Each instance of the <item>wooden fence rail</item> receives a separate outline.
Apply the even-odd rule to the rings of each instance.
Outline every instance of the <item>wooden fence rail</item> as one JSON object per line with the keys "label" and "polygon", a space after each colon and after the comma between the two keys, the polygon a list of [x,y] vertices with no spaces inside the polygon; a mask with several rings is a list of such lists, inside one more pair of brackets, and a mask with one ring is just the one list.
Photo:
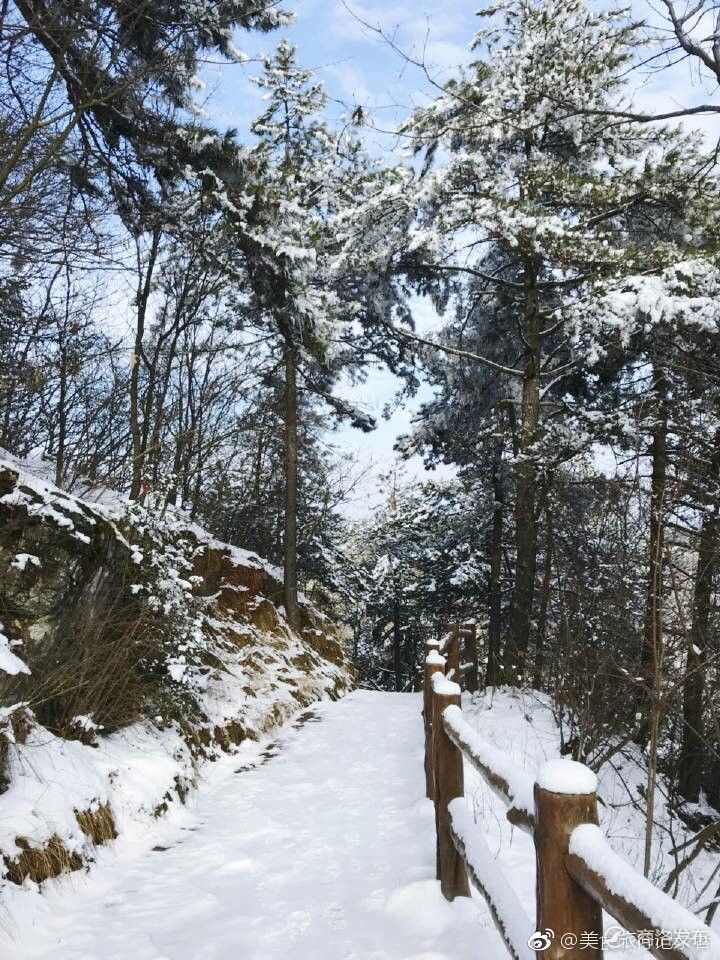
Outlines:
{"label": "wooden fence rail", "polygon": [[[534,778],[517,768],[505,754],[483,740],[463,718],[461,710],[460,626],[453,623],[442,639],[426,643],[423,704],[425,747],[426,794],[434,801],[437,844],[437,876],[446,899],[469,895],[468,879],[484,897],[508,951],[517,960],[567,960],[601,960],[603,953],[603,909],[659,960],[720,960],[720,939],[694,915],[648,881],[610,847],[598,825],[596,776],[589,768],[567,759],[549,761]],[[511,887],[504,878],[464,798],[464,764],[465,759],[508,805],[507,820],[533,835],[536,855],[536,921],[532,924]]]}

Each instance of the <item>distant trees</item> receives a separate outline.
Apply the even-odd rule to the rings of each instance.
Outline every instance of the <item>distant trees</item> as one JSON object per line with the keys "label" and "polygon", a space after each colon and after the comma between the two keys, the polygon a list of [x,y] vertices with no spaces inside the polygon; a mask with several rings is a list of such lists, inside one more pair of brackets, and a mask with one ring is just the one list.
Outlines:
{"label": "distant trees", "polygon": [[356,624],[357,658],[364,677],[378,687],[399,690],[412,689],[422,664],[425,640],[440,636],[449,622],[481,618],[484,626],[487,593],[484,542],[492,508],[486,490],[466,482],[429,482],[418,485],[403,483],[388,477],[387,501],[373,518],[356,526],[351,546],[356,584],[349,604],[364,611],[364,622]]}

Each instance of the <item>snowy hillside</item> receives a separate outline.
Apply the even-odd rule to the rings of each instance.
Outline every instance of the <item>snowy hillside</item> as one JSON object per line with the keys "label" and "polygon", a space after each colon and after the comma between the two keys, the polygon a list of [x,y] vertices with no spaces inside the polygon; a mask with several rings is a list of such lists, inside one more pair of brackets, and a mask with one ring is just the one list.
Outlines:
{"label": "snowy hillside", "polygon": [[277,602],[281,589],[277,571],[259,557],[217,541],[170,510],[133,506],[106,494],[100,502],[68,495],[5,455],[0,462],[0,560],[2,619],[0,675],[1,729],[0,853],[7,883],[41,879],[79,867],[96,856],[95,845],[127,832],[136,821],[151,822],[188,796],[201,777],[204,763],[243,740],[253,740],[316,700],[341,695],[353,682],[335,627],[303,599],[301,633],[291,631]]}

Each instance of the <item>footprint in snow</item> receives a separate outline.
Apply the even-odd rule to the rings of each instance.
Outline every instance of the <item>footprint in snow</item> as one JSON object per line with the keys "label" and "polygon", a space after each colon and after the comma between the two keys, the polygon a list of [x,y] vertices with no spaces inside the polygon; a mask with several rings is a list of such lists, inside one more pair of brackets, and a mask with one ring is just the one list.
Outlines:
{"label": "footprint in snow", "polygon": [[346,924],[346,920],[344,908],[340,905],[329,905],[324,912],[324,918],[329,925],[337,929],[343,928]]}
{"label": "footprint in snow", "polygon": [[294,911],[288,919],[288,933],[293,938],[300,936],[309,926],[311,922],[311,915],[305,911]]}
{"label": "footprint in snow", "polygon": [[254,870],[254,861],[248,858],[235,860],[226,862],[217,868],[216,874],[221,875],[232,875],[232,874],[248,872]]}

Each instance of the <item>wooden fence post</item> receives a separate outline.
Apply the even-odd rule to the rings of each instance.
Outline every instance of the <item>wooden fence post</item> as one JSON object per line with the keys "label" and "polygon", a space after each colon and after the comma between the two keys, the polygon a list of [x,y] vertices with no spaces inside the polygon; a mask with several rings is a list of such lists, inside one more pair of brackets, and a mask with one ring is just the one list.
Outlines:
{"label": "wooden fence post", "polygon": [[538,960],[600,960],[602,956],[602,909],[571,877],[565,866],[570,836],[575,827],[584,823],[598,824],[597,805],[597,782],[594,774],[584,765],[568,760],[552,760],[541,769],[535,786],[535,824],[534,837],[536,853],[537,897],[537,930],[543,933],[548,930],[553,931],[550,946],[537,952]]}
{"label": "wooden fence post", "polygon": [[437,848],[436,859],[437,877],[440,881],[442,894],[450,901],[459,896],[469,896],[470,892],[465,865],[453,842],[450,826],[448,806],[453,799],[464,796],[463,758],[462,753],[448,737],[443,726],[442,713],[450,705],[460,706],[460,686],[437,673],[432,681],[433,687],[433,759],[435,779],[435,809]]}
{"label": "wooden fence post", "polygon": [[425,735],[425,758],[424,763],[426,782],[426,796],[433,801],[435,796],[434,783],[434,777],[432,727],[433,706],[432,695],[432,678],[435,673],[444,671],[445,665],[445,659],[440,655],[438,650],[439,642],[433,640],[426,642],[425,649],[423,704],[423,715]]}
{"label": "wooden fence post", "polygon": [[460,649],[460,631],[459,624],[456,622],[448,625],[448,631],[450,634],[446,648],[446,657],[447,661],[446,672],[449,676],[450,680],[460,685],[461,680],[460,667],[461,662]]}
{"label": "wooden fence post", "polygon": [[470,663],[471,667],[465,675],[466,678],[465,683],[467,691],[474,694],[479,688],[479,665],[477,643],[476,624],[473,622],[465,624],[462,628],[462,632],[464,637],[463,656],[466,663]]}

